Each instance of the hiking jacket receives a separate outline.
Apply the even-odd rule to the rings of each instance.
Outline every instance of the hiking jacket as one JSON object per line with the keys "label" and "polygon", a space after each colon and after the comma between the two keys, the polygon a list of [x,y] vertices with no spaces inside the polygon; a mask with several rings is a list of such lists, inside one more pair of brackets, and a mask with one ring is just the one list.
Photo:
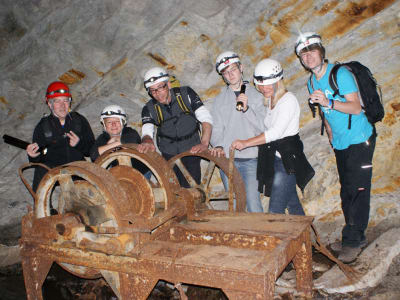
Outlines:
{"label": "hiking jacket", "polygon": [[[85,156],[89,156],[89,152],[90,148],[94,142],[94,136],[91,128],[86,118],[76,112],[72,112],[66,117],[64,126],[61,126],[59,119],[52,114],[41,119],[34,130],[32,142],[37,144],[41,147],[43,146],[47,148],[47,154],[41,154],[35,158],[28,156],[29,162],[42,163],[51,168],[53,168],[74,161],[84,160]],[[65,134],[72,130],[80,139],[78,143],[74,148],[69,145],[69,139]],[[35,168],[35,171],[33,187],[37,185],[46,172],[43,168]]]}
{"label": "hiking jacket", "polygon": [[[200,123],[196,118],[195,111],[203,105],[201,100],[194,90],[187,86],[183,87],[170,89],[171,97],[171,102],[168,104],[162,104],[154,99],[150,99],[143,108],[142,113],[142,124],[144,125],[149,123],[158,127],[156,139],[159,150],[163,153],[174,155],[190,150],[194,146],[200,143],[200,135],[199,131],[200,127]],[[176,96],[178,91],[180,90],[183,101],[189,112],[184,112],[177,100]],[[160,108],[162,116],[162,121],[156,109],[156,105]]]}

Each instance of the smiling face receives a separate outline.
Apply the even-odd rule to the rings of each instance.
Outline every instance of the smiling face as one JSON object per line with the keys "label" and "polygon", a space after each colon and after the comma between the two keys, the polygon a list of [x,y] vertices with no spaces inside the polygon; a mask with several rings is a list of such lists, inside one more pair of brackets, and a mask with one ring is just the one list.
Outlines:
{"label": "smiling face", "polygon": [[117,136],[121,134],[123,128],[121,122],[120,118],[116,117],[110,117],[104,119],[104,124],[106,132],[111,136]]}
{"label": "smiling face", "polygon": [[171,95],[169,91],[171,87],[169,81],[162,81],[149,87],[149,92],[153,98],[157,101],[162,104],[169,104],[171,101]]}
{"label": "smiling face", "polygon": [[258,90],[263,94],[264,98],[272,98],[270,97],[274,96],[274,84],[269,84],[271,85],[257,85]]}
{"label": "smiling face", "polygon": [[55,97],[48,100],[48,105],[53,114],[54,115],[62,121],[64,121],[66,117],[69,112],[70,102],[70,97],[60,96],[59,97]]}

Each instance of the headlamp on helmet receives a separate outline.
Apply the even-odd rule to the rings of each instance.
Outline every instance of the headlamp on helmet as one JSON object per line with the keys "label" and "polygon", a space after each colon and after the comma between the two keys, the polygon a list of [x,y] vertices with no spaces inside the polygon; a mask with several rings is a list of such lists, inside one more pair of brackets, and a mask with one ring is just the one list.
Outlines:
{"label": "headlamp on helmet", "polygon": [[268,85],[273,84],[277,82],[283,78],[283,70],[279,62],[275,60],[271,59],[264,59],[258,63],[255,69],[253,76],[255,85]]}
{"label": "headlamp on helmet", "polygon": [[217,57],[216,62],[216,69],[219,74],[221,74],[222,70],[234,63],[240,63],[239,55],[232,51],[227,51],[222,53]]}
{"label": "headlamp on helmet", "polygon": [[308,47],[313,44],[319,44],[322,48],[322,41],[321,36],[316,33],[312,32],[309,32],[305,33],[301,33],[296,42],[295,51],[298,56],[300,55],[301,50],[302,50],[307,47]]}
{"label": "headlamp on helmet", "polygon": [[146,72],[144,78],[144,86],[147,91],[151,86],[152,86],[160,82],[169,80],[169,75],[166,71],[165,69],[158,67],[154,67]]}
{"label": "headlamp on helmet", "polygon": [[63,96],[64,97],[68,97],[71,102],[72,98],[72,95],[71,97],[70,91],[67,85],[64,83],[60,81],[57,81],[50,83],[47,89],[46,94],[46,100],[48,103],[49,99]]}
{"label": "headlamp on helmet", "polygon": [[100,117],[100,121],[104,128],[105,130],[105,124],[104,119],[112,117],[120,118],[121,126],[125,126],[127,122],[127,116],[124,110],[124,109],[117,105],[110,105],[106,107],[105,107],[102,112]]}

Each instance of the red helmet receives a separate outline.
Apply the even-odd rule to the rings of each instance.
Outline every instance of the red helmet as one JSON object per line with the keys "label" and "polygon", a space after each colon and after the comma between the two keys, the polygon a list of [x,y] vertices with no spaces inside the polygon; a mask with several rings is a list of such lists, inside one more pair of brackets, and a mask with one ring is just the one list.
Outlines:
{"label": "red helmet", "polygon": [[46,95],[46,99],[48,102],[48,99],[57,97],[62,96],[69,97],[71,101],[71,95],[68,86],[62,82],[58,81],[57,81],[50,83],[47,89]]}

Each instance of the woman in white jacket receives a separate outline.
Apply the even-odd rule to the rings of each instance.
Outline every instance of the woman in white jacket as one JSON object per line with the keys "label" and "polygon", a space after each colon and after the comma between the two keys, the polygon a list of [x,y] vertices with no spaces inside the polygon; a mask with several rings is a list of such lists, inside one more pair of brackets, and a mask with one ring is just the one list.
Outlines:
{"label": "woman in white jacket", "polygon": [[259,191],[270,197],[269,208],[269,213],[277,213],[284,214],[287,208],[290,214],[304,215],[304,211],[297,195],[296,184],[303,190],[306,185],[315,173],[305,156],[303,150],[303,145],[299,136],[299,125],[300,109],[296,96],[285,89],[283,81],[283,71],[280,63],[272,59],[264,59],[257,64],[254,73],[254,83],[258,91],[264,96],[266,108],[266,116],[264,120],[265,130],[262,134],[245,140],[235,140],[230,147],[239,150],[260,144],[257,171],[257,178],[259,182]]}

